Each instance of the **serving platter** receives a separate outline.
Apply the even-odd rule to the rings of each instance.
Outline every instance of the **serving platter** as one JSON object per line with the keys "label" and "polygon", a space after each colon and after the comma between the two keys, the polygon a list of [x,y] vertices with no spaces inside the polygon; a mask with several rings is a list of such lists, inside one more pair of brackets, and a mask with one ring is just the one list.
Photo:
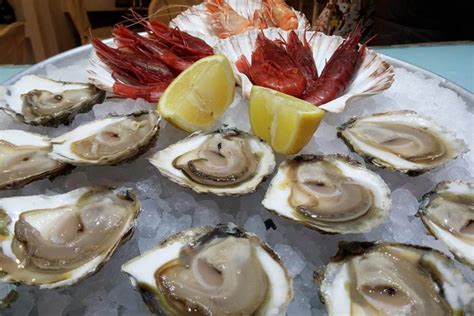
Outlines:
{"label": "serving platter", "polygon": [[[437,182],[450,179],[473,181],[473,158],[472,153],[428,174],[413,178],[370,167],[384,178],[392,190],[392,215],[388,221],[372,232],[365,234],[337,235],[324,235],[289,222],[265,211],[261,203],[268,184],[264,184],[253,194],[240,197],[217,197],[197,194],[172,183],[157,172],[145,158],[188,135],[163,121],[157,145],[136,161],[122,166],[110,167],[77,168],[68,175],[31,184],[20,190],[0,192],[1,197],[23,195],[60,193],[91,184],[131,187],[137,192],[142,203],[142,209],[134,236],[127,242],[97,274],[71,287],[47,291],[21,285],[17,290],[19,294],[18,300],[3,315],[21,315],[30,313],[42,315],[69,314],[79,313],[89,315],[148,315],[145,306],[125,275],[120,272],[120,266],[125,262],[152,247],[172,233],[199,225],[232,221],[255,233],[268,242],[283,259],[294,279],[295,297],[288,311],[288,315],[318,315],[326,313],[317,293],[318,287],[313,280],[312,273],[327,263],[330,256],[334,255],[339,241],[392,240],[429,246],[449,254],[447,249],[442,243],[427,235],[420,220],[414,216],[418,205],[417,200],[425,193],[433,189]],[[303,149],[303,153],[343,153],[361,161],[357,156],[350,153],[340,140],[336,140],[334,127],[351,117],[394,109],[404,108],[418,111],[451,128],[472,147],[473,140],[469,132],[469,120],[474,118],[474,95],[463,88],[433,73],[402,61],[386,56],[380,56],[395,67],[396,79],[394,86],[382,94],[354,103],[347,112],[339,114],[327,114],[322,125],[307,147]],[[91,53],[91,45],[85,45],[50,58],[31,67],[7,81],[6,85],[13,83],[23,76],[29,74],[48,75],[57,79],[82,81],[87,80],[87,60]],[[94,107],[92,112],[78,115],[71,125],[57,128],[31,127],[15,122],[2,113],[0,119],[2,129],[13,128],[44,133],[52,137],[100,116],[113,112],[128,113],[138,109],[150,109],[155,106],[142,100],[133,101],[114,98]],[[245,100],[237,93],[236,99],[220,122],[230,124],[245,130],[249,129]],[[457,265],[471,284],[474,280],[474,272],[461,264]],[[278,156],[277,163],[286,157]],[[453,108],[449,114],[447,103]]]}

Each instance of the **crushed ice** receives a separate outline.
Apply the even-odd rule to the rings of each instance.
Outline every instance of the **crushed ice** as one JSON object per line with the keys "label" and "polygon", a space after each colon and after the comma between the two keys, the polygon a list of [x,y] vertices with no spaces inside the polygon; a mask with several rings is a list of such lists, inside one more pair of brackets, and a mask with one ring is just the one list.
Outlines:
{"label": "crushed ice", "polygon": [[[326,314],[317,294],[318,287],[313,281],[313,271],[320,269],[337,250],[337,243],[342,240],[393,240],[429,246],[449,254],[445,246],[426,233],[420,221],[415,215],[419,198],[434,187],[440,181],[450,179],[473,181],[474,150],[441,168],[426,174],[413,178],[368,166],[383,177],[389,184],[393,193],[393,205],[390,220],[370,233],[355,235],[323,235],[277,217],[265,211],[260,203],[268,183],[262,185],[256,193],[238,198],[203,196],[181,187],[163,178],[145,159],[156,151],[183,138],[187,134],[162,121],[158,144],[146,154],[130,164],[114,167],[75,168],[70,175],[57,178],[53,181],[44,180],[31,184],[20,190],[1,192],[1,197],[21,195],[60,193],[91,184],[98,184],[129,187],[137,191],[142,202],[142,209],[133,238],[120,247],[108,263],[96,274],[69,288],[45,291],[26,286],[18,286],[19,298],[10,309],[1,313],[7,315],[25,315],[32,314],[47,315],[74,314],[97,315],[147,315],[146,308],[126,277],[120,270],[121,264],[151,248],[168,235],[193,226],[232,221],[265,239],[280,255],[294,278],[295,298],[289,309],[289,315],[315,315]],[[439,80],[426,78],[420,73],[413,73],[397,67],[395,84],[382,94],[354,103],[342,114],[327,114],[314,138],[304,149],[303,153],[344,153],[360,161],[359,157],[349,152],[346,146],[335,137],[335,127],[353,116],[366,115],[377,112],[411,109],[452,130],[472,148],[474,135],[471,126],[474,121],[473,107],[452,91],[441,87]],[[88,121],[111,114],[125,114],[154,107],[144,101],[110,99],[87,113],[78,115],[71,125],[57,128],[34,127],[18,124],[5,114],[0,114],[0,126],[4,129],[21,129],[56,136]],[[246,130],[250,129],[246,104],[237,93],[237,97],[220,122]],[[86,81],[84,59],[65,68],[48,65],[43,71],[55,79],[75,81]],[[474,281],[474,273],[468,268],[458,264],[463,273],[470,281]],[[272,219],[277,228],[267,230],[264,222],[268,219]]]}

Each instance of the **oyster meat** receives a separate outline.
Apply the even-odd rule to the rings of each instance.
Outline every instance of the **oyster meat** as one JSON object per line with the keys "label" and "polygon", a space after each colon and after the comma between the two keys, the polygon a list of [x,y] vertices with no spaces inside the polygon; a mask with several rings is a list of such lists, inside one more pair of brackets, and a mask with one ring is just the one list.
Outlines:
{"label": "oyster meat", "polygon": [[0,265],[2,272],[0,280],[6,282],[28,284],[48,288],[70,285],[93,273],[108,260],[119,244],[130,236],[140,205],[135,194],[128,190],[115,190],[104,187],[84,187],[65,194],[50,196],[36,196],[14,197],[0,199]]}
{"label": "oyster meat", "polygon": [[317,275],[317,279],[321,284],[320,291],[321,297],[326,305],[329,316],[344,315],[370,316],[375,315],[428,315],[432,316],[459,315],[472,315],[474,311],[474,288],[469,284],[455,267],[453,262],[443,254],[433,249],[394,243],[363,243],[354,242],[350,243],[341,243],[337,254],[326,267],[322,275]]}
{"label": "oyster meat", "polygon": [[154,143],[158,135],[160,116],[154,112],[139,112],[123,116],[113,116],[100,119],[78,127],[75,129],[52,140],[53,146],[53,150],[50,156],[54,159],[74,165],[114,165],[132,160],[150,148]]}
{"label": "oyster meat", "polygon": [[11,86],[0,87],[0,108],[12,116],[28,124],[35,125],[56,126],[69,123],[77,113],[89,111],[95,104],[104,102],[105,96],[105,92],[98,89],[93,85],[85,83],[78,83],[57,81],[44,77],[33,75],[26,75]]}
{"label": "oyster meat", "polygon": [[444,242],[453,253],[462,261],[467,263],[474,269],[474,183],[469,183],[461,181],[447,181],[437,185],[434,191],[426,194],[422,199],[418,215],[422,220],[428,230],[438,239]]}
{"label": "oyster meat", "polygon": [[310,155],[303,155],[281,163],[275,176],[272,180],[262,203],[266,209],[274,212],[278,215],[305,225],[310,228],[329,233],[356,233],[367,232],[377,226],[388,216],[391,204],[390,195],[390,189],[380,176],[370,171],[357,162],[347,157],[339,155],[318,156]]}
{"label": "oyster meat", "polygon": [[48,177],[52,177],[61,173],[67,169],[67,165],[52,159],[48,156],[52,148],[50,141],[46,136],[35,134],[19,130],[2,130],[0,133],[0,190],[17,188],[37,180]]}
{"label": "oyster meat", "polygon": [[199,193],[213,193],[217,195],[240,195],[250,193],[255,191],[260,182],[273,171],[275,164],[275,158],[272,150],[269,145],[253,135],[234,129],[225,128],[217,131],[204,133],[200,132],[195,133],[175,144],[155,154],[150,161],[161,173],[177,184],[190,188]]}
{"label": "oyster meat", "polygon": [[351,119],[338,128],[338,137],[342,138],[348,147],[369,162],[379,167],[386,168],[414,176],[426,172],[447,162],[468,151],[467,147],[463,140],[458,139],[449,132],[432,121],[419,116],[415,111],[399,111],[395,112],[380,113],[365,117]]}
{"label": "oyster meat", "polygon": [[162,313],[169,315],[284,315],[293,295],[292,282],[288,272],[281,262],[279,256],[266,244],[255,235],[244,231],[233,224],[220,224],[215,227],[205,226],[190,229],[171,236],[155,248],[123,265],[121,270],[129,275],[132,283],[142,295],[143,299],[152,313]]}

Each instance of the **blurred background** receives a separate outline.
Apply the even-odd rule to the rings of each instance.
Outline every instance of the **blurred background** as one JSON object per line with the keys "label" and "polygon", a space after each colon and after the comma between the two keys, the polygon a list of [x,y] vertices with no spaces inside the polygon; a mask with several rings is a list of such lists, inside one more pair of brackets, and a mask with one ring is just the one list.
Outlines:
{"label": "blurred background", "polygon": [[[172,18],[187,7],[202,2],[197,0],[0,0],[0,64],[32,64],[69,49],[89,43],[90,37],[109,38],[113,25],[126,19],[130,8],[144,16],[149,15],[168,23]],[[366,39],[373,34],[378,34],[370,45],[398,45],[402,44],[453,41],[470,41],[474,39],[473,14],[470,1],[378,0],[287,0],[288,4],[305,13],[315,29],[330,34],[346,35],[359,20],[366,28]]]}

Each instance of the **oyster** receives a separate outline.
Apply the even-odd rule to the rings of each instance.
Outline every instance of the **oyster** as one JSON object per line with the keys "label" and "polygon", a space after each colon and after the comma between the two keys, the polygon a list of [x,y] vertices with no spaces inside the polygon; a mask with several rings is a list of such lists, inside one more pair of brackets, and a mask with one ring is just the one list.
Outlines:
{"label": "oyster", "polygon": [[326,305],[329,315],[426,315],[434,316],[455,315],[472,315],[474,311],[474,288],[466,281],[450,259],[438,251],[428,248],[387,242],[377,243],[364,242],[340,243],[339,251],[327,266],[322,274],[317,275],[317,279],[321,284],[320,290],[321,298]]}
{"label": "oyster", "polygon": [[284,315],[293,295],[292,282],[288,272],[281,262],[279,256],[266,244],[255,235],[245,232],[233,224],[218,224],[216,227],[204,226],[183,231],[168,238],[157,247],[122,265],[122,271],[128,274],[133,285],[138,289],[151,312],[169,315]]}
{"label": "oyster", "polygon": [[47,288],[70,285],[95,272],[103,263],[107,261],[121,242],[130,236],[140,205],[134,193],[128,190],[115,190],[104,187],[84,187],[65,194],[50,196],[36,196],[14,197],[0,199],[0,266],[2,270],[0,280],[6,282],[29,284]]}
{"label": "oyster", "polygon": [[155,154],[150,161],[161,173],[177,184],[190,188],[199,193],[213,193],[217,195],[240,195],[254,192],[262,180],[272,172],[275,166],[275,158],[272,150],[269,145],[253,135],[234,129],[226,128],[208,133],[197,132],[175,144]]}
{"label": "oyster", "polygon": [[84,83],[62,82],[35,75],[28,75],[23,77],[14,84],[10,86],[0,87],[0,108],[12,116],[28,124],[35,125],[56,126],[69,123],[77,113],[89,111],[95,104],[104,102],[105,96],[105,92],[98,89],[93,85]]}
{"label": "oyster", "polygon": [[138,112],[130,115],[122,116],[113,116],[97,120],[78,127],[74,130],[52,140],[53,146],[53,152],[49,155],[54,159],[74,165],[114,165],[131,160],[150,148],[154,143],[158,134],[160,117],[154,112]]}
{"label": "oyster", "polygon": [[0,190],[20,187],[29,183],[40,179],[57,175],[65,171],[68,167],[67,165],[52,159],[48,156],[52,148],[50,141],[47,137],[19,130],[4,130],[0,132]]}
{"label": "oyster", "polygon": [[446,130],[427,119],[421,117],[412,111],[400,111],[394,112],[380,113],[360,118],[353,118],[338,128],[338,137],[342,138],[348,147],[364,158],[368,162],[380,167],[398,171],[413,176],[426,172],[455,158],[459,155],[468,151],[467,146],[461,139],[457,139]]}
{"label": "oyster", "polygon": [[278,215],[305,225],[311,228],[330,233],[356,233],[367,232],[377,226],[388,216],[391,204],[390,197],[390,190],[381,177],[367,169],[357,162],[347,157],[339,155],[318,156],[308,155],[303,155],[281,163],[275,176],[272,180],[262,203],[268,210],[273,211]]}
{"label": "oyster", "polygon": [[437,238],[444,242],[448,247],[460,260],[465,262],[474,268],[474,183],[468,183],[460,181],[449,181],[438,184],[433,192],[428,193],[423,197],[418,214],[429,231]]}

